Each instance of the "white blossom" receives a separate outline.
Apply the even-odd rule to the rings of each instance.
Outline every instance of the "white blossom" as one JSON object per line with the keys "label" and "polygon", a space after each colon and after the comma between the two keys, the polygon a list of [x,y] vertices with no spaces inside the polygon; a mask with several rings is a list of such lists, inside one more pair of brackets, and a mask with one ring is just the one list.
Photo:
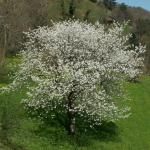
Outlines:
{"label": "white blossom", "polygon": [[[92,120],[92,124],[98,125],[104,120],[109,121],[113,121],[121,118],[125,118],[129,116],[129,107],[120,108],[118,104],[124,95],[123,86],[124,81],[129,77],[134,78],[142,73],[143,59],[142,55],[145,51],[145,47],[141,45],[133,49],[133,46],[128,45],[128,40],[130,35],[124,35],[124,25],[119,25],[118,23],[114,23],[112,27],[107,30],[104,25],[97,23],[94,25],[83,22],[70,20],[68,21],[54,23],[52,27],[42,27],[26,33],[28,40],[25,44],[25,49],[20,53],[22,60],[19,71],[16,74],[13,84],[9,85],[8,89],[15,89],[25,83],[28,88],[28,93],[27,91],[28,98],[23,101],[27,109],[34,113],[35,112],[42,109],[45,114],[49,114],[55,110],[59,113],[64,113],[71,109],[73,111],[81,117],[86,115],[86,121]],[[73,91],[73,108],[68,108],[67,101],[68,103],[68,95]],[[51,117],[53,118],[55,114],[51,113]],[[39,112],[39,117],[44,117]],[[58,110],[58,107],[63,108]]]}

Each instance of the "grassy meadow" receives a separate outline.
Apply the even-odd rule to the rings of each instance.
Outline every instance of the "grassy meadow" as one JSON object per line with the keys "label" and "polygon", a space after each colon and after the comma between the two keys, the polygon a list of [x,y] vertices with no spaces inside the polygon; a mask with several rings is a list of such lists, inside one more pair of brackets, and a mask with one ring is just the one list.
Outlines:
{"label": "grassy meadow", "polygon": [[[0,150],[63,150],[149,150],[150,148],[150,92],[150,77],[142,77],[139,83],[127,83],[126,88],[132,100],[126,101],[127,105],[131,107],[132,115],[127,119],[118,121],[114,124],[115,123],[110,123],[102,125],[98,131],[99,132],[89,131],[82,134],[78,132],[74,140],[70,138],[64,128],[56,124],[54,125],[44,125],[39,122],[35,120],[28,118],[23,107],[21,103],[21,99],[25,97],[25,89],[0,96],[0,120],[1,124],[0,137]],[[0,79],[0,86],[4,86],[10,82],[8,79],[10,77],[6,75],[7,74],[15,72],[11,69],[10,63],[10,59],[7,59],[7,64],[6,74],[4,72]],[[13,60],[14,64],[18,64],[19,60],[15,58]],[[9,139],[4,140],[6,135]],[[13,69],[15,70],[15,66]]]}

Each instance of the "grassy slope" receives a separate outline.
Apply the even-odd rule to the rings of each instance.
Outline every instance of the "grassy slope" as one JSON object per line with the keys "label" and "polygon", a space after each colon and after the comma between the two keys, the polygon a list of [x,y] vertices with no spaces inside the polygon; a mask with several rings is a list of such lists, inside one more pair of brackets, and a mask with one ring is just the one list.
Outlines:
{"label": "grassy slope", "polygon": [[132,115],[126,120],[120,121],[117,123],[121,131],[119,134],[120,137],[118,142],[115,142],[103,143],[105,146],[104,150],[129,150],[149,150],[150,148],[150,123],[149,117],[150,115],[150,100],[149,102],[150,96],[150,78],[143,78],[140,83],[136,84],[129,84],[127,88],[129,92],[129,93],[133,100],[127,103],[131,106],[132,110]]}
{"label": "grassy slope", "polygon": [[150,126],[150,118],[149,120],[150,112],[150,89],[150,79],[148,78],[146,78],[142,80],[140,84],[134,84],[129,86],[128,89],[130,94],[133,99],[134,100],[130,102],[132,109],[132,116],[127,120],[120,123],[120,126],[124,126],[124,134],[122,135],[123,139],[128,146],[132,148],[130,149],[141,149],[146,150],[150,149]]}
{"label": "grassy slope", "polygon": [[[116,124],[119,129],[117,135],[113,136],[110,139],[110,134],[105,135],[102,130],[100,135],[94,136],[92,134],[80,135],[82,137],[78,137],[77,143],[72,142],[67,135],[67,134],[62,128],[58,127],[47,127],[40,129],[37,122],[27,119],[20,103],[20,99],[24,97],[24,91],[20,92],[16,92],[8,94],[9,95],[0,96],[0,100],[4,100],[8,102],[8,112],[9,118],[13,119],[9,122],[13,124],[17,122],[17,126],[15,125],[10,131],[10,136],[9,136],[13,143],[17,145],[22,145],[27,150],[121,150],[119,149],[126,150],[150,150],[150,122],[149,118],[150,114],[150,100],[149,102],[150,94],[150,78],[145,76],[140,83],[134,84],[128,84],[127,89],[130,95],[133,100],[126,102],[132,109],[132,114],[129,119],[118,121]],[[114,130],[110,126],[108,131]],[[6,150],[8,149],[3,147],[2,149]],[[103,134],[106,136],[101,136]]]}

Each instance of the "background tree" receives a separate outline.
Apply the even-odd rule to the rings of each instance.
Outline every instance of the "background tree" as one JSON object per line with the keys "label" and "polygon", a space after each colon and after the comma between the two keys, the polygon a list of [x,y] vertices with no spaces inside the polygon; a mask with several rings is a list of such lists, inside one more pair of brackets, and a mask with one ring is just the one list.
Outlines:
{"label": "background tree", "polygon": [[132,21],[132,19],[133,21],[132,16],[128,10],[127,5],[125,3],[121,3],[114,11],[113,9],[112,15],[114,18],[116,20],[120,22],[129,21],[129,20]]}
{"label": "background tree", "polygon": [[[4,37],[4,32],[5,34],[5,39],[6,40],[2,39],[1,44],[2,47],[5,47],[5,51],[10,54],[17,52],[20,48],[20,44],[18,43],[22,42],[22,31],[27,29],[29,23],[28,20],[29,19],[27,15],[25,1],[21,0],[23,1],[15,0],[17,1],[6,0],[8,1],[1,1],[0,10],[0,15],[2,16],[3,20],[3,26],[1,34],[2,34],[2,37]],[[27,21],[24,21],[25,20]],[[3,42],[4,41],[6,42]]]}
{"label": "background tree", "polygon": [[0,7],[1,25],[1,33],[0,31],[1,36],[0,47],[6,51],[9,55],[15,54],[20,50],[22,46],[20,43],[22,43],[24,39],[23,36],[23,31],[27,31],[29,28],[31,29],[35,28],[39,26],[48,25],[48,5],[49,1],[47,0],[37,0],[39,1],[34,0],[30,1],[31,0],[14,0],[16,1],[8,0],[2,0],[0,3]]}
{"label": "background tree", "polygon": [[27,13],[28,13],[31,23],[31,28],[38,28],[36,27],[41,26],[48,25],[49,24],[48,13],[49,0],[35,0],[29,1],[31,0],[26,0]]}
{"label": "background tree", "polygon": [[0,72],[3,72],[4,64],[4,59],[7,54],[11,55],[19,51],[20,47],[20,44],[18,43],[22,42],[22,31],[26,29],[28,22],[23,20],[27,20],[25,8],[26,8],[24,4],[25,4],[23,0],[21,1],[15,0],[17,1],[5,0],[7,1],[2,0],[1,2],[0,0]]}
{"label": "background tree", "polygon": [[91,2],[96,3],[98,1],[96,0],[90,0]]}
{"label": "background tree", "polygon": [[150,74],[150,64],[149,66],[150,62],[150,42],[149,38],[150,36],[150,29],[149,31],[150,27],[150,20],[146,19],[138,19],[136,22],[135,32],[137,37],[138,37],[139,41],[145,44],[146,44],[147,48],[147,50],[145,56],[145,73]]}
{"label": "background tree", "polygon": [[60,0],[61,12],[63,19],[67,18],[66,17],[65,7],[64,0]]}
{"label": "background tree", "polygon": [[116,0],[104,0],[103,2],[106,8],[110,9],[111,11],[116,5]]}
{"label": "background tree", "polygon": [[69,9],[69,16],[72,17],[75,15],[75,8],[76,10],[75,4],[75,0],[70,0]]}

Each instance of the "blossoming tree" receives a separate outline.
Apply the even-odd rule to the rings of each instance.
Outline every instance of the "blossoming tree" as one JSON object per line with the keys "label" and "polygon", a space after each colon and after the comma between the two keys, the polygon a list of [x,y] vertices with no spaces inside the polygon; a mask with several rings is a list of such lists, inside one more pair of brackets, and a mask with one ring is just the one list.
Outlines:
{"label": "blossoming tree", "polygon": [[119,107],[118,103],[124,97],[123,86],[124,81],[129,77],[134,77],[142,73],[141,69],[143,65],[143,60],[142,55],[145,50],[145,47],[141,45],[136,47],[128,45],[128,40],[131,35],[124,35],[124,25],[113,24],[112,27],[106,30],[104,25],[97,23],[94,25],[78,21],[71,20],[63,22],[54,23],[52,27],[40,27],[27,33],[26,32],[27,40],[25,44],[25,49],[20,53],[22,60],[19,71],[17,72],[13,83],[8,86],[5,90],[15,89],[19,87],[23,84],[28,87],[27,98],[23,100],[23,102],[27,110],[32,114],[42,119],[50,118],[53,119],[65,113],[68,119],[68,124],[67,128],[69,133],[75,135],[76,118],[81,117],[83,121],[88,122],[90,126],[99,125],[104,121],[113,121],[121,118],[125,118],[129,116],[129,107]]}

